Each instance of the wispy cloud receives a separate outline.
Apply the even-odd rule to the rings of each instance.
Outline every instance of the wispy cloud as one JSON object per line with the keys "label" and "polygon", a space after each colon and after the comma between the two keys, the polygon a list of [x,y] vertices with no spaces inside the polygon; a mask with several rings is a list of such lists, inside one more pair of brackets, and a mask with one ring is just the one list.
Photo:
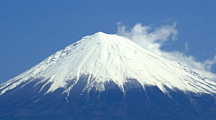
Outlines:
{"label": "wispy cloud", "polygon": [[[216,54],[213,59],[209,59],[202,62],[196,60],[194,56],[190,55],[186,55],[185,53],[178,51],[170,51],[172,52],[163,51],[161,48],[167,41],[172,40],[172,41],[177,40],[178,31],[176,28],[176,23],[173,23],[169,25],[165,25],[158,27],[149,26],[145,26],[139,23],[134,26],[135,27],[130,28],[120,23],[118,23],[118,29],[117,34],[128,38],[144,48],[156,53],[168,59],[176,61],[185,65],[189,67],[196,72],[207,78],[214,79],[216,78],[216,74],[211,72],[211,68],[216,62]],[[184,44],[185,51],[188,51],[188,42]]]}
{"label": "wispy cloud", "polygon": [[187,41],[184,45],[184,50],[187,51],[189,50],[189,46]]}

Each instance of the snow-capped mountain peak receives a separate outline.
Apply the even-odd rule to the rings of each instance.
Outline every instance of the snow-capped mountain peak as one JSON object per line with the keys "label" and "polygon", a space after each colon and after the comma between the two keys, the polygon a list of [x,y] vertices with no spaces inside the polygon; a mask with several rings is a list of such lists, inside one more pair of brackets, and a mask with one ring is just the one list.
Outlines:
{"label": "snow-capped mountain peak", "polygon": [[130,79],[136,80],[145,90],[145,86],[156,86],[164,93],[168,92],[167,88],[168,89],[175,90],[180,90],[185,92],[204,93],[216,93],[216,88],[215,90],[216,83],[212,81],[203,78],[188,68],[176,62],[168,60],[156,54],[141,47],[130,40],[124,37],[119,36],[114,34],[107,34],[100,32],[93,35],[84,37],[79,41],[69,46],[64,49],[57,52],[29,70],[22,74],[6,82],[0,86],[0,95],[21,85],[24,86],[34,81],[39,79],[35,85],[43,83],[43,86],[39,89],[43,90],[46,85],[50,83],[50,86],[46,93],[52,92],[60,88],[64,88],[66,92],[70,91],[77,83],[83,75],[88,77],[87,80],[87,84],[83,90],[84,91],[88,91],[94,88],[99,91],[106,91],[104,86],[106,82],[113,82],[120,87],[123,92],[125,88],[123,84],[130,82]]}

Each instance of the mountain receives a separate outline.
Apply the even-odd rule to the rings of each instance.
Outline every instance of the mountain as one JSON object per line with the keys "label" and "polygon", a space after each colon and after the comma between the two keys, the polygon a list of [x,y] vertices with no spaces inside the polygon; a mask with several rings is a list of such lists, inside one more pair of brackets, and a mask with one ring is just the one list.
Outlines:
{"label": "mountain", "polygon": [[124,37],[97,32],[93,35],[84,37],[79,41],[57,52],[29,70],[14,78],[0,85],[0,119],[33,120],[44,120],[52,119],[61,120],[73,119],[80,120],[90,119],[99,120],[135,120],[146,119],[150,120],[167,119],[181,120],[184,119],[208,120],[216,118],[215,114],[216,110],[215,98],[216,92],[216,82],[203,77],[180,63],[163,58],[163,57],[141,47]]}

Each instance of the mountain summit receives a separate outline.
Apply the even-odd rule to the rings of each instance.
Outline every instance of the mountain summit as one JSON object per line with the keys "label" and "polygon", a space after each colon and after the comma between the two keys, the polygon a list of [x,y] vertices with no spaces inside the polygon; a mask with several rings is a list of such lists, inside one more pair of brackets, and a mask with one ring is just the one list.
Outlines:
{"label": "mountain summit", "polygon": [[[97,96],[110,91],[116,91],[109,94],[113,97],[106,95],[106,97],[116,99],[120,97],[126,98],[130,100],[135,98],[127,97],[133,90],[139,99],[137,93],[141,94],[143,100],[139,104],[143,104],[148,100],[153,99],[168,101],[167,105],[171,105],[173,109],[178,108],[181,112],[187,108],[191,109],[193,115],[200,114],[190,105],[193,98],[194,97],[188,98],[184,96],[201,96],[205,95],[210,96],[214,96],[216,92],[216,83],[202,77],[185,66],[174,61],[168,60],[159,55],[145,49],[136,44],[127,38],[116,35],[112,35],[99,32],[93,35],[84,37],[79,41],[57,52],[29,70],[18,76],[0,85],[0,100],[5,101],[9,101],[13,98],[20,99],[21,96],[25,98],[25,104],[31,106],[38,105],[40,106],[49,101],[54,104],[58,103],[60,105],[73,103],[72,107],[77,102],[76,106],[81,104],[74,99],[84,94],[90,96],[95,94]],[[129,115],[125,110],[126,108],[120,106],[122,117],[115,117],[118,118],[124,118]],[[19,115],[14,108],[12,109],[6,109],[12,114],[5,114],[5,116],[17,113]],[[56,95],[58,99],[65,99],[60,103],[56,102]],[[54,114],[58,116],[57,111],[51,110],[50,114]],[[71,117],[78,119],[75,112]],[[154,109],[150,102],[147,106],[150,108]],[[180,108],[176,105],[181,103],[184,107]],[[33,110],[31,112],[34,117],[37,112]],[[16,105],[19,103],[13,102],[8,105]],[[86,107],[88,103],[83,102],[82,106]],[[141,110],[147,108],[144,104],[142,108],[138,108]],[[46,108],[52,109],[54,108],[51,105]],[[112,102],[107,106],[114,104],[116,102]],[[79,107],[81,114],[83,109]],[[163,103],[159,102],[155,104],[165,104]],[[146,98],[144,100],[143,96],[145,94]],[[87,97],[87,101],[92,98]],[[100,103],[101,97],[98,102],[97,105]],[[56,109],[61,109],[66,110],[61,107]],[[142,119],[146,117],[140,115]],[[45,113],[39,113],[45,116]],[[23,118],[32,118],[31,116]],[[185,100],[182,104],[181,100]],[[117,106],[122,102],[118,102]],[[177,101],[180,97],[180,102]],[[102,102],[101,105],[106,104]],[[3,107],[0,112],[4,110]],[[45,107],[42,109],[46,111]],[[153,95],[155,97],[149,97]]]}

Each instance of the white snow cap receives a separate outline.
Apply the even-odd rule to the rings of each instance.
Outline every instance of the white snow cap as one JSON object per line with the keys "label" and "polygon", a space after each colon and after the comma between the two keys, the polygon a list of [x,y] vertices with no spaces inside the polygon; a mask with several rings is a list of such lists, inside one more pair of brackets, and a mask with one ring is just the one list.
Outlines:
{"label": "white snow cap", "polygon": [[[14,88],[22,83],[26,85],[30,83],[36,79],[43,79],[38,82],[40,83],[44,83],[43,88],[42,86],[41,91],[46,84],[51,84],[50,88],[48,89],[47,93],[52,92],[59,88],[64,88],[66,93],[67,92],[74,88],[73,87],[80,79],[79,79],[81,75],[88,75],[87,85],[84,90],[88,91],[94,88],[99,91],[105,91],[104,83],[107,82],[112,81],[118,85],[124,93],[124,89],[123,85],[128,82],[128,78],[136,79],[143,87],[148,86],[157,86],[162,92],[167,93],[167,88],[174,90],[178,89],[184,92],[205,93],[209,94],[216,93],[216,84],[215,82],[201,77],[197,74],[181,64],[174,61],[168,60],[156,54],[141,47],[130,40],[124,37],[119,36],[114,34],[107,34],[100,32],[93,35],[84,37],[79,41],[69,46],[64,49],[57,52],[29,70],[22,74],[4,83],[0,87],[0,95]],[[68,86],[68,82],[72,81],[73,80],[72,85]]]}

